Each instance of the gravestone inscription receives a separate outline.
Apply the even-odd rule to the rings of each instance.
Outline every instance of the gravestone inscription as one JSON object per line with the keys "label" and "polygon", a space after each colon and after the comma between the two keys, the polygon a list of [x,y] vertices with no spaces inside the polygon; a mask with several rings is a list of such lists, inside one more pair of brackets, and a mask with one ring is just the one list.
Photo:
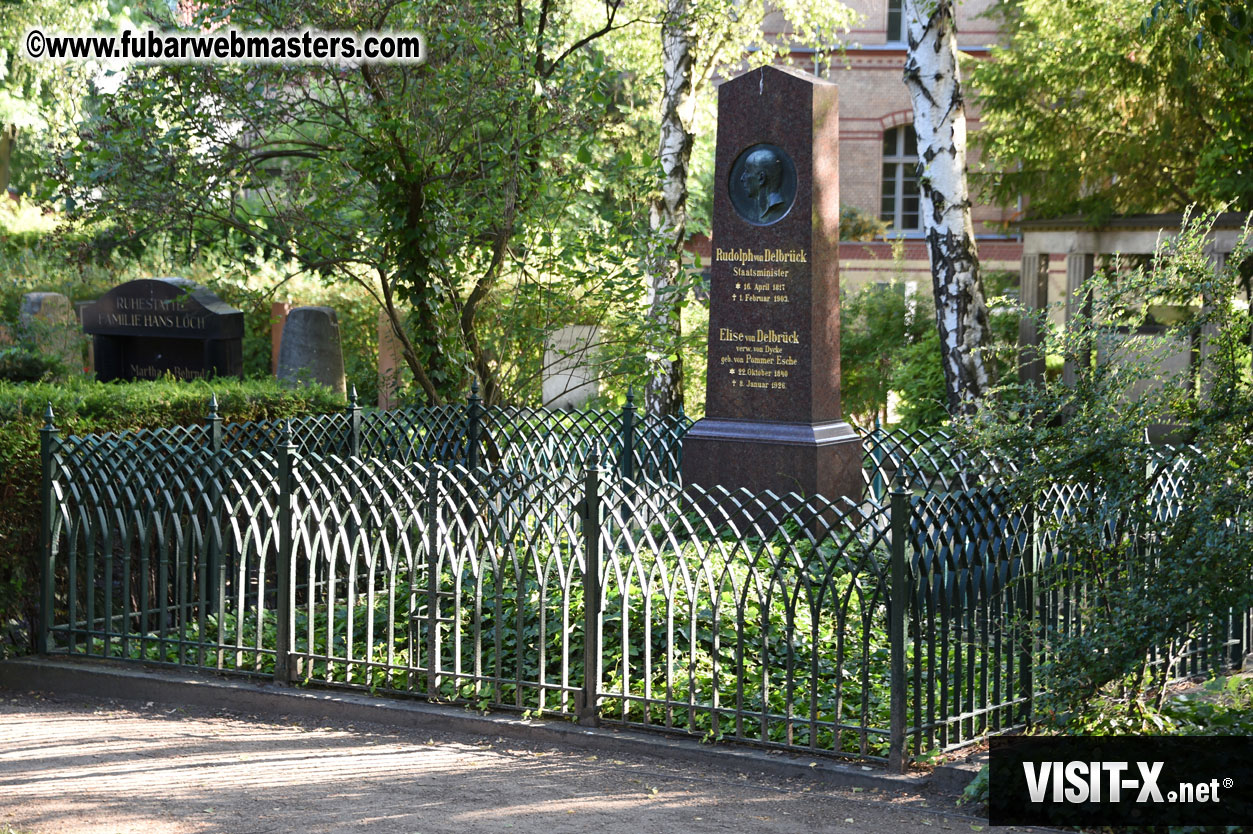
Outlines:
{"label": "gravestone inscription", "polygon": [[797,70],[765,67],[724,83],[719,89],[705,419],[697,422],[684,439],[683,476],[686,483],[828,496],[861,494],[861,442],[840,413],[838,238],[838,87]]}
{"label": "gravestone inscription", "polygon": [[225,376],[242,377],[243,313],[222,302],[214,293],[183,278],[154,278],[135,280],[115,287],[83,311],[83,331],[92,336],[97,377],[102,381],[152,379],[170,375],[183,380]]}

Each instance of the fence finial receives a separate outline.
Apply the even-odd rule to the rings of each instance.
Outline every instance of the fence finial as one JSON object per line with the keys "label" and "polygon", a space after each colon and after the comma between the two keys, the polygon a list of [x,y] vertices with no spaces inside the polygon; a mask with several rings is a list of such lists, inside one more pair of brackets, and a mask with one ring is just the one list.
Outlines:
{"label": "fence finial", "polygon": [[43,428],[49,430],[55,430],[56,428],[54,421],[54,414],[51,401],[48,401],[46,410],[44,415],[45,419],[45,424]]}
{"label": "fence finial", "polygon": [[212,420],[218,419],[218,413],[219,405],[215,392],[212,392],[209,407],[209,413],[207,419]]}
{"label": "fence finial", "polygon": [[292,422],[290,418],[286,418],[283,422],[280,438],[280,444],[284,446],[288,446],[292,445],[293,430],[292,429]]}
{"label": "fence finial", "polygon": [[350,408],[358,408],[358,393],[355,384],[351,385],[349,404]]}
{"label": "fence finial", "polygon": [[634,401],[633,384],[630,384],[626,396],[626,407],[630,408],[634,408]]}
{"label": "fence finial", "polygon": [[894,472],[892,480],[891,488],[893,492],[904,493],[912,492],[913,487],[911,470],[906,466],[903,465]]}
{"label": "fence finial", "polygon": [[479,382],[476,376],[472,379],[470,399],[471,401],[479,399]]}

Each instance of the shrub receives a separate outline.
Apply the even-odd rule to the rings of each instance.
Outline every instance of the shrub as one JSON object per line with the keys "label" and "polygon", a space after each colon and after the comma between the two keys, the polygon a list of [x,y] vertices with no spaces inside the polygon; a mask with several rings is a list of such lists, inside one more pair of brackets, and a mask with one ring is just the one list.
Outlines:
{"label": "shrub", "polygon": [[18,384],[0,381],[0,622],[24,621],[32,626],[35,621],[39,570],[40,481],[39,434],[49,402],[53,408],[56,425],[64,436],[199,423],[206,418],[211,391],[217,395],[219,416],[231,422],[281,418],[334,411],[344,407],[342,399],[321,387],[281,388],[274,380],[242,381],[225,379],[189,384],[172,379],[111,385],[76,377],[63,384],[36,383]]}
{"label": "shrub", "polygon": [[889,391],[901,395],[901,416],[909,428],[937,425],[947,419],[946,398],[934,309],[927,294],[907,294],[905,282],[898,279],[886,284],[870,284],[856,291],[841,293],[841,402],[845,414],[855,422],[868,425],[878,416],[886,423]]}
{"label": "shrub", "polygon": [[[1063,332],[1045,326],[1044,352],[1063,356],[1075,369],[1073,385],[1056,381],[1008,386],[988,401],[973,426],[973,438],[1012,475],[1008,482],[1020,506],[1035,506],[1039,533],[1050,537],[1058,557],[1041,569],[1036,590],[1066,589],[1082,628],[1056,626],[1045,633],[1047,665],[1042,669],[1052,701],[1044,706],[1062,724],[1086,718],[1094,708],[1119,712],[1122,726],[1138,725],[1143,716],[1159,707],[1181,651],[1190,639],[1222,630],[1233,614],[1253,607],[1253,536],[1248,515],[1253,497],[1253,386],[1249,373],[1250,312],[1243,300],[1242,266],[1253,264],[1250,250],[1236,251],[1217,273],[1206,251],[1211,223],[1189,219],[1176,239],[1163,245],[1147,265],[1109,275],[1099,274],[1080,290],[1084,301]],[[1159,358],[1170,345],[1198,345],[1205,366],[1168,373]],[[1160,305],[1193,310],[1152,339],[1137,338]],[[1146,440],[1165,431],[1178,446],[1165,447]],[[1216,646],[1204,661],[1219,660]]]}
{"label": "shrub", "polygon": [[68,370],[65,365],[56,357],[39,353],[22,346],[0,348],[0,381],[21,382],[44,382],[66,377]]}

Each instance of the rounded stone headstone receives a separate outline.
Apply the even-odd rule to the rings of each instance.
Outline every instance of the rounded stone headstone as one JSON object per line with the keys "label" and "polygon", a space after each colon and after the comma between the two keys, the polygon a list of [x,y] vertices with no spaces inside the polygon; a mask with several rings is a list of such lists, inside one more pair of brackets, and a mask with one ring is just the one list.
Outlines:
{"label": "rounded stone headstone", "polygon": [[19,315],[19,327],[37,346],[41,352],[57,356],[68,368],[82,370],[82,359],[76,312],[67,296],[54,292],[33,292],[23,295]]}
{"label": "rounded stone headstone", "polygon": [[342,395],[347,392],[340,334],[336,313],[332,308],[319,306],[296,307],[288,313],[283,330],[276,375],[278,379],[293,385],[320,383]]}

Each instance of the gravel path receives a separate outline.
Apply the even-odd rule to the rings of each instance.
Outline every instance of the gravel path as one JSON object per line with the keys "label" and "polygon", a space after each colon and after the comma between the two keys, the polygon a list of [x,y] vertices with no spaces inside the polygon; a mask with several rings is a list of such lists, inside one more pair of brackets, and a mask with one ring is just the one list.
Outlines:
{"label": "gravel path", "polygon": [[645,757],[610,758],[503,739],[442,736],[428,738],[377,725],[301,725],[298,721],[84,698],[0,691],[0,833],[41,834],[248,834],[376,831],[390,834],[623,832],[627,834],[703,834],[707,832],[926,832],[983,830],[987,822],[957,813],[950,800],[821,785]]}

